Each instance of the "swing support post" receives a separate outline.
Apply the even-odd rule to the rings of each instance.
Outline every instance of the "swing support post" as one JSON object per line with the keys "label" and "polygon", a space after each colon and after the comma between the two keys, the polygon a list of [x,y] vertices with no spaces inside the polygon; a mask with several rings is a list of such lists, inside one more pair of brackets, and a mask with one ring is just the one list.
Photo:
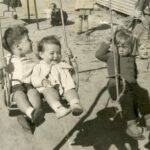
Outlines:
{"label": "swing support post", "polygon": [[39,31],[39,25],[38,16],[37,5],[36,0],[34,0],[35,15],[36,17],[37,28]]}
{"label": "swing support post", "polygon": [[61,19],[63,28],[63,32],[64,38],[65,46],[67,49],[68,56],[71,58],[73,57],[73,55],[70,49],[69,48],[67,38],[65,26],[64,20],[63,11],[62,1],[60,0],[59,0],[61,15]]}
{"label": "swing support post", "polygon": [[78,69],[78,65],[76,61],[76,59],[73,55],[73,54],[68,45],[68,42],[66,32],[64,20],[63,11],[62,1],[60,0],[59,0],[61,15],[61,19],[63,28],[63,32],[65,47],[67,52],[68,58],[69,65],[70,63],[73,67],[75,73],[76,83],[76,90],[78,90],[79,84],[79,78]]}

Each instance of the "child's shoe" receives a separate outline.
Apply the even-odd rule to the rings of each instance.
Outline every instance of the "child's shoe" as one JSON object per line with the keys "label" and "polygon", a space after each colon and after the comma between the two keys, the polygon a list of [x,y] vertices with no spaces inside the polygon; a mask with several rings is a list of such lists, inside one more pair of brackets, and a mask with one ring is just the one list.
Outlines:
{"label": "child's shoe", "polygon": [[56,115],[56,117],[59,119],[67,115],[71,112],[71,110],[66,108],[62,106],[58,107],[55,111]]}
{"label": "child's shoe", "polygon": [[43,119],[44,121],[44,113],[42,109],[40,108],[38,109],[33,110],[32,115],[31,113],[32,118],[32,122],[36,125],[40,125],[39,124]]}
{"label": "child's shoe", "polygon": [[56,113],[56,117],[59,119],[67,115],[71,112],[71,110],[64,107],[62,105],[60,102],[56,102],[51,106],[55,113]]}
{"label": "child's shoe", "polygon": [[33,134],[33,129],[34,131],[33,127],[34,129],[34,125],[32,124],[30,119],[23,115],[19,115],[18,117],[17,115],[17,119],[19,123],[22,127],[24,131],[30,134]]}
{"label": "child's shoe", "polygon": [[136,140],[144,140],[145,138],[143,134],[143,128],[137,126],[137,124],[135,120],[132,120],[127,122],[127,127],[128,125],[126,132],[128,135]]}
{"label": "child's shoe", "polygon": [[77,116],[83,113],[83,109],[79,102],[79,100],[75,100],[77,99],[73,100],[70,102],[71,111],[72,109],[72,114],[75,116]]}

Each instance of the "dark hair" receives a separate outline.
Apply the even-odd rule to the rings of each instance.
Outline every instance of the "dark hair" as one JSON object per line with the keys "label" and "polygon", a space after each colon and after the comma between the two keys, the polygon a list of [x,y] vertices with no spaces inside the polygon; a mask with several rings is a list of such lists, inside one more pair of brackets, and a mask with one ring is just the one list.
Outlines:
{"label": "dark hair", "polygon": [[58,45],[61,49],[61,44],[57,37],[53,35],[51,36],[47,36],[41,39],[38,44],[38,52],[43,52],[44,50],[44,44],[53,44]]}
{"label": "dark hair", "polygon": [[4,33],[3,40],[2,38],[2,43],[4,48],[11,53],[12,53],[12,47],[14,43],[15,45],[15,43],[20,41],[24,36],[24,35],[28,34],[28,30],[27,28],[23,26],[17,25],[18,26],[10,27],[7,29],[6,30]]}
{"label": "dark hair", "polygon": [[116,45],[122,41],[123,41],[124,44],[128,45],[130,45],[128,46],[132,48],[134,43],[133,44],[134,38],[134,37],[131,31],[130,31],[127,29],[123,28],[118,30],[115,32],[114,39],[114,41]]}
{"label": "dark hair", "polygon": [[57,5],[55,3],[51,3],[48,5],[53,5],[55,9],[56,7],[57,9]]}

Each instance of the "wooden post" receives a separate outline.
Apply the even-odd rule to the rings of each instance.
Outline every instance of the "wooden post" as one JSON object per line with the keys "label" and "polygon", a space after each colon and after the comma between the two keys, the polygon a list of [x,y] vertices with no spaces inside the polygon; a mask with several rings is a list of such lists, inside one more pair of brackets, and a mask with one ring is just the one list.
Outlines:
{"label": "wooden post", "polygon": [[30,20],[30,11],[29,0],[27,0],[27,6],[28,16],[28,20]]}
{"label": "wooden post", "polygon": [[35,15],[36,17],[37,28],[39,31],[39,27],[38,14],[37,9],[36,0],[34,0]]}

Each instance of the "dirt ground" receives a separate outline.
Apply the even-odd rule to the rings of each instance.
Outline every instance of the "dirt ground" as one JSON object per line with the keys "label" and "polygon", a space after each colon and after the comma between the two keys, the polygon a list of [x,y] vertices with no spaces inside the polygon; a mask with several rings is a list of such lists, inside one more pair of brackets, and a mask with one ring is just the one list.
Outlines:
{"label": "dirt ground", "polygon": [[[38,127],[36,129],[33,135],[24,132],[20,125],[18,123],[16,117],[9,117],[8,111],[3,102],[4,96],[1,90],[0,95],[1,99],[0,104],[0,150],[76,150],[145,150],[150,149],[149,136],[149,132],[144,128],[144,134],[147,140],[139,141],[134,140],[125,133],[126,125],[123,119],[118,115],[114,120],[110,119],[115,115],[114,110],[110,102],[106,108],[106,106],[109,96],[107,92],[107,76],[106,65],[95,58],[95,52],[102,41],[106,39],[110,34],[110,18],[109,11],[103,7],[99,11],[95,11],[89,18],[89,24],[90,28],[88,35],[84,33],[80,35],[76,35],[76,16],[74,10],[74,1],[70,0],[63,0],[64,9],[68,11],[69,18],[68,25],[66,25],[66,32],[69,46],[75,56],[77,56],[77,60],[79,67],[79,76],[80,82],[79,89],[79,93],[84,110],[84,112],[80,117],[75,117],[70,114],[63,118],[58,120],[53,112],[46,106],[46,110],[45,121]],[[34,48],[36,51],[36,43],[43,37],[49,35],[57,35],[63,44],[62,51],[65,58],[65,50],[62,26],[50,27],[47,20],[40,17],[40,30],[38,30],[34,18],[29,22],[21,16],[18,20],[13,20],[10,14],[7,14],[7,17],[1,20],[3,31],[8,27],[17,24],[25,24],[29,31],[30,36],[34,43]],[[150,70],[148,67],[148,59],[141,59],[137,58],[139,73],[138,81],[140,85],[147,88],[150,93]],[[113,17],[114,24],[121,24],[125,16],[113,12],[114,18]],[[6,6],[0,3],[1,12],[6,9]]]}

